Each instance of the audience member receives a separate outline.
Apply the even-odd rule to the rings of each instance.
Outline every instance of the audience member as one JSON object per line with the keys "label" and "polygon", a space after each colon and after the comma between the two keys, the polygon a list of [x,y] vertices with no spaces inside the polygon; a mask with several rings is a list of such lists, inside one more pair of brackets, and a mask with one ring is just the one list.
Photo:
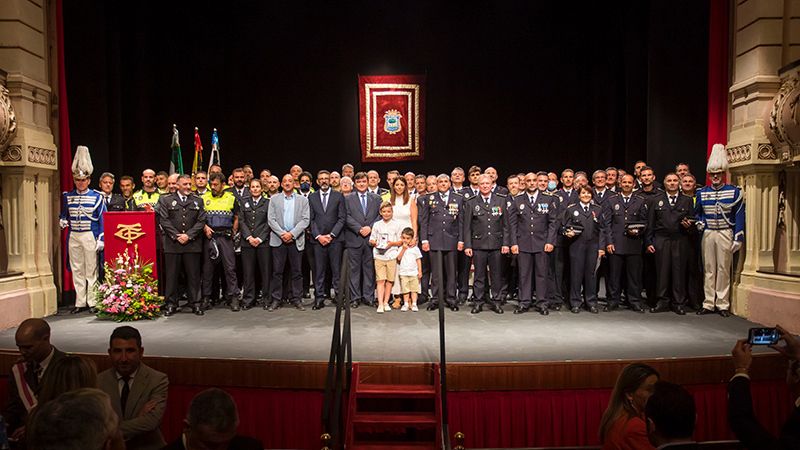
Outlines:
{"label": "audience member", "polygon": [[659,449],[680,450],[690,450],[698,448],[697,443],[692,440],[696,419],[696,410],[693,397],[686,389],[679,385],[659,380],[653,387],[653,391],[646,404],[645,409],[648,437],[651,444]]}
{"label": "audience member", "polygon": [[43,380],[40,392],[37,398],[37,408],[41,408],[45,404],[64,393],[83,388],[97,388],[97,371],[96,366],[93,361],[74,355],[67,355],[52,363],[50,369],[49,376]]}
{"label": "audience member", "polygon": [[659,373],[650,366],[640,363],[634,363],[625,367],[620,374],[613,389],[609,404],[602,417],[599,432],[603,450],[626,449],[652,449],[648,441],[646,425],[644,418],[645,405],[653,391],[653,386],[659,381]]}

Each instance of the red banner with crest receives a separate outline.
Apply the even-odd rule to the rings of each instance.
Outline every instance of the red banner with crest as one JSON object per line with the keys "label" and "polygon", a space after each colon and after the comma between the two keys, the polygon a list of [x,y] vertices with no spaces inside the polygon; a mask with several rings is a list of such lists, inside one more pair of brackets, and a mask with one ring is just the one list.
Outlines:
{"label": "red banner with crest", "polygon": [[124,212],[106,212],[103,217],[104,223],[104,258],[106,263],[113,264],[117,256],[127,251],[130,256],[134,257],[137,251],[141,260],[146,263],[153,263],[153,277],[157,279],[157,268],[156,238],[157,240],[155,213],[151,211],[128,211]]}
{"label": "red banner with crest", "polygon": [[359,76],[359,104],[362,162],[377,162],[415,160],[422,160],[424,156],[425,124],[425,75],[386,75],[384,76]]}

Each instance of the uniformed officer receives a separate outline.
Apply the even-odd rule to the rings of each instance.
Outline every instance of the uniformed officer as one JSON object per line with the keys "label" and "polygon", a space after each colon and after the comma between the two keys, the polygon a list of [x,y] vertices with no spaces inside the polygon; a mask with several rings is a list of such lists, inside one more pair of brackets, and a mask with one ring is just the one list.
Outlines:
{"label": "uniformed officer", "polygon": [[[582,186],[578,189],[579,195],[579,202],[565,208],[562,220],[562,233],[571,240],[569,247],[570,269],[570,304],[572,313],[578,314],[583,303],[590,313],[598,314],[597,303],[597,296],[596,271],[601,258],[605,255],[606,237],[602,208],[592,202],[593,190],[587,186]],[[581,288],[583,288],[583,302],[581,296]]]}
{"label": "uniformed officer", "polygon": [[241,252],[243,271],[242,309],[247,310],[253,307],[255,299],[255,281],[256,269],[258,269],[262,280],[262,292],[271,293],[269,288],[271,273],[271,254],[268,240],[270,231],[268,219],[269,198],[262,196],[262,189],[260,179],[252,178],[249,184],[248,196],[243,197],[239,212],[239,221],[242,244]]}
{"label": "uniformed officer", "polygon": [[[418,298],[418,304],[423,304],[429,301],[430,293],[431,267],[430,252],[423,250],[420,244],[419,248],[422,255],[421,261],[422,271],[422,278],[420,281],[421,292]],[[415,200],[418,212],[417,217],[417,229],[421,230],[422,211],[428,199],[425,183],[420,183],[420,189],[415,189]],[[433,303],[430,303],[427,308],[434,308]],[[424,179],[425,175],[421,175]]]}
{"label": "uniformed officer", "polygon": [[554,196],[545,194],[549,177],[546,172],[528,173],[525,178],[526,191],[513,198],[509,212],[509,221],[511,252],[518,255],[519,285],[519,304],[513,313],[520,314],[530,310],[532,300],[534,272],[536,291],[536,307],[542,315],[549,315],[548,303],[552,296],[552,290],[549,281],[549,261],[548,254],[553,251],[559,222],[557,218],[558,210],[558,203]]}
{"label": "uniformed officer", "polygon": [[[468,256],[463,252],[459,252],[458,257],[457,265],[458,275],[457,279],[458,299],[459,304],[463,305],[467,300],[469,292],[469,281],[472,263],[472,258]],[[482,173],[482,169],[478,166],[471,166],[468,170],[468,184],[463,186],[460,192],[464,198],[464,206],[470,198],[477,196],[479,192],[478,181]]]}
{"label": "uniformed officer", "polygon": [[679,194],[679,179],[675,173],[668,173],[664,180],[665,191],[654,197],[649,207],[647,231],[645,237],[647,252],[655,255],[656,281],[656,295],[657,303],[649,310],[654,313],[672,310],[677,314],[684,315],[686,300],[686,281],[687,259],[689,243],[688,237],[689,229],[694,226],[693,203],[689,197]]}
{"label": "uniformed officer", "polygon": [[[503,314],[500,295],[502,282],[502,254],[509,253],[509,230],[507,206],[507,198],[504,194],[492,193],[492,178],[485,174],[479,177],[479,194],[468,201],[465,206],[463,222],[464,250],[465,255],[473,258],[474,271],[473,289],[475,304],[471,312],[475,314],[480,313],[485,303],[498,314]],[[486,289],[487,281],[487,268],[492,272],[489,281],[491,289],[491,299]]]}
{"label": "uniformed officer", "polygon": [[[569,259],[569,246],[570,240],[561,233],[557,233],[554,251],[550,255],[550,262],[552,277],[551,281],[553,288],[553,300],[550,307],[557,311],[561,309],[562,305],[569,305],[569,299],[570,280]],[[562,217],[565,209],[570,205],[578,203],[578,192],[574,185],[574,171],[568,168],[561,171],[561,188],[557,189],[555,193],[559,200],[558,204],[559,210],[558,218]]]}
{"label": "uniformed officer", "polygon": [[151,169],[145,169],[142,173],[141,180],[143,184],[142,188],[133,194],[134,202],[138,210],[153,210],[159,199],[160,193],[156,187],[155,182],[155,172]]}
{"label": "uniformed officer", "polygon": [[450,178],[445,174],[440,174],[437,178],[437,192],[428,194],[420,210],[419,226],[422,250],[426,252],[432,251],[441,253],[443,270],[442,275],[446,281],[438,280],[435,276],[431,279],[432,297],[430,309],[438,308],[439,290],[446,285],[446,290],[443,297],[452,311],[459,311],[457,297],[456,282],[457,274],[456,265],[458,252],[463,251],[464,247],[463,230],[463,216],[460,212],[463,208],[463,197],[450,189]]}
{"label": "uniformed officer", "polygon": [[623,283],[623,267],[624,269],[626,291],[631,310],[636,312],[643,313],[641,293],[642,287],[642,257],[644,232],[648,218],[647,207],[643,198],[632,193],[635,179],[632,174],[626,174],[620,180],[620,194],[607,200],[605,204],[605,211],[606,229],[608,237],[606,247],[609,264],[607,304],[603,311],[611,311],[619,308]]}
{"label": "uniformed officer", "polygon": [[232,237],[238,229],[238,211],[239,207],[234,194],[229,191],[225,190],[223,174],[214,173],[209,176],[211,189],[202,197],[207,216],[207,222],[204,229],[206,239],[204,243],[203,280],[202,292],[204,304],[210,299],[212,288],[211,283],[216,264],[222,262],[227,291],[226,296],[231,305],[231,310],[239,311],[239,296],[237,290],[237,281],[235,267],[235,258]]}
{"label": "uniformed officer", "polygon": [[166,301],[164,313],[168,317],[176,312],[177,306],[174,300],[176,293],[181,269],[186,280],[190,304],[195,315],[204,315],[200,302],[201,298],[201,253],[203,249],[202,233],[206,222],[206,215],[202,199],[191,192],[191,176],[185,174],[178,177],[178,188],[175,194],[167,194],[160,197],[157,210],[163,233],[163,245],[165,257],[165,275],[162,279],[167,281],[164,292]]}

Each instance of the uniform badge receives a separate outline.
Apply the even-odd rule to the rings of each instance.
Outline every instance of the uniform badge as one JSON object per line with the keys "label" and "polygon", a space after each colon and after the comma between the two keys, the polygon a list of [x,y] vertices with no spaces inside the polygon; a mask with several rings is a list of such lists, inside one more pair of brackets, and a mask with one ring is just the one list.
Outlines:
{"label": "uniform badge", "polygon": [[478,205],[475,206],[475,211],[480,211],[480,206]]}
{"label": "uniform badge", "polygon": [[172,206],[176,206],[177,205],[177,201],[173,200],[171,204]]}
{"label": "uniform badge", "polygon": [[249,208],[250,206],[249,202],[245,202],[245,208]]}
{"label": "uniform badge", "polygon": [[449,214],[454,216],[458,214],[458,206],[456,203],[452,203],[448,205],[448,208]]}
{"label": "uniform badge", "polygon": [[211,204],[211,200],[209,199],[207,200],[205,201],[207,202],[205,202],[207,206]]}
{"label": "uniform badge", "polygon": [[519,207],[520,211],[524,210],[525,205],[523,204],[522,203]]}
{"label": "uniform badge", "polygon": [[577,211],[573,211],[575,212],[573,213],[575,217],[578,217],[579,216],[579,212],[576,210]]}
{"label": "uniform badge", "polygon": [[387,110],[384,114],[384,131],[392,135],[393,135],[401,131],[402,128],[400,118],[401,120],[402,116],[400,112],[394,109],[390,109],[392,110]]}
{"label": "uniform badge", "polygon": [[194,205],[195,203],[195,207],[199,207],[199,206],[195,200]]}
{"label": "uniform badge", "polygon": [[620,209],[620,205],[618,204],[616,204],[614,208],[614,209],[618,211]]}
{"label": "uniform badge", "polygon": [[509,209],[512,205],[512,202],[510,201],[507,202],[507,206]]}
{"label": "uniform badge", "polygon": [[663,200],[660,200],[658,204],[659,207],[662,207],[664,203],[663,204]]}

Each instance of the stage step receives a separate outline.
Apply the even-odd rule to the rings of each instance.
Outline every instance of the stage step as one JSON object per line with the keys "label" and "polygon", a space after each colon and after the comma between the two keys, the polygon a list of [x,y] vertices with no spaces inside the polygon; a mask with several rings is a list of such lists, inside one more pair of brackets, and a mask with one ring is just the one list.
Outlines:
{"label": "stage step", "polygon": [[392,398],[398,397],[405,398],[428,398],[436,396],[436,389],[431,385],[394,385],[372,384],[359,384],[357,388],[357,395],[360,397],[369,397]]}
{"label": "stage step", "polygon": [[437,425],[438,421],[434,412],[371,412],[367,413],[359,412],[354,415],[353,420],[353,425],[390,425],[394,426],[399,425],[413,426],[430,425]]}

